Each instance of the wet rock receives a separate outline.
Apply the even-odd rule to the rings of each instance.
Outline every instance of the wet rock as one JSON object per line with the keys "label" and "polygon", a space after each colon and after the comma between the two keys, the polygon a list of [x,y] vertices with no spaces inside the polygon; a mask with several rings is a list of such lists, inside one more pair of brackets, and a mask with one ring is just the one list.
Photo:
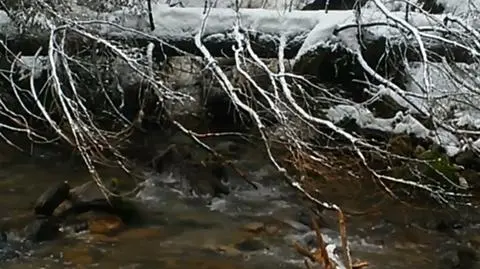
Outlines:
{"label": "wet rock", "polygon": [[473,248],[477,249],[480,249],[480,235],[475,235],[477,236],[473,236],[469,241],[469,243]]}
{"label": "wet rock", "polygon": [[440,268],[445,269],[472,269],[477,268],[480,266],[478,253],[473,249],[466,246],[462,246],[454,250],[448,251],[441,256],[440,261]]}
{"label": "wet rock", "polygon": [[35,208],[35,216],[20,217],[21,222],[26,222],[23,227],[22,232],[26,240],[37,242],[55,239],[61,233],[76,233],[87,230],[91,233],[111,235],[119,232],[125,228],[125,224],[132,220],[141,221],[141,218],[136,207],[131,203],[120,198],[114,197],[106,198],[102,192],[94,182],[88,182],[72,189],[66,182],[54,185],[41,195],[37,201]]}
{"label": "wet rock", "polygon": [[47,189],[37,200],[34,207],[35,214],[47,216],[51,216],[55,209],[65,200],[69,198],[70,194],[70,185],[66,182],[61,182]]}
{"label": "wet rock", "polygon": [[289,242],[296,242],[300,244],[301,245],[306,246],[310,248],[317,247],[316,240],[316,234],[314,231],[310,231],[300,235],[288,235],[286,236],[286,240]]}
{"label": "wet rock", "polygon": [[57,222],[52,218],[43,218],[39,219],[36,219],[31,223],[24,228],[24,235],[26,239],[30,241],[37,242],[52,240],[56,238],[59,233],[59,226]]}
{"label": "wet rock", "polygon": [[280,232],[280,228],[278,226],[272,225],[267,225],[265,228],[265,232],[269,235],[274,235],[279,233]]}
{"label": "wet rock", "polygon": [[72,201],[68,200],[64,200],[60,205],[56,207],[52,214],[53,216],[58,217],[62,215],[62,213],[70,209],[73,205]]}
{"label": "wet rock", "polygon": [[436,224],[435,228],[437,231],[448,234],[453,235],[457,232],[455,231],[463,228],[463,227],[462,223],[456,220],[441,220]]}
{"label": "wet rock", "polygon": [[111,235],[116,234],[123,230],[125,227],[125,225],[121,219],[117,216],[105,216],[101,217],[97,217],[89,220],[88,223],[88,228],[91,233],[100,234]]}
{"label": "wet rock", "polygon": [[269,223],[269,224],[261,222],[252,222],[243,226],[242,229],[243,230],[250,233],[255,234],[260,234],[273,235],[277,234],[280,230],[280,227],[276,224]]}
{"label": "wet rock", "polygon": [[264,231],[265,227],[264,223],[260,222],[252,222],[243,226],[243,229],[248,232],[253,233],[259,233],[263,231]]}
{"label": "wet rock", "polygon": [[256,251],[266,249],[268,248],[266,244],[260,240],[255,238],[248,238],[250,239],[246,239],[236,244],[235,243],[235,248],[241,251]]}
{"label": "wet rock", "polygon": [[64,219],[70,216],[77,216],[87,212],[97,212],[106,213],[120,217],[124,223],[130,223],[131,220],[141,221],[141,217],[138,210],[134,204],[119,197],[112,197],[106,198],[97,185],[93,182],[89,182],[74,188],[71,191],[71,203],[63,203],[56,213],[59,218]]}
{"label": "wet rock", "polygon": [[461,269],[467,269],[476,268],[480,265],[479,261],[479,257],[475,250],[472,249],[467,247],[462,247],[457,250],[458,261],[458,265],[457,263],[456,268]]}
{"label": "wet rock", "polygon": [[477,170],[478,171],[480,163],[480,159],[477,153],[470,149],[467,150],[459,153],[454,157],[456,163],[463,166],[464,168],[469,169]]}
{"label": "wet rock", "polygon": [[479,189],[480,185],[480,173],[472,169],[466,169],[460,172],[460,176],[464,178],[468,185],[469,185],[473,188],[471,189]]}
{"label": "wet rock", "polygon": [[217,246],[214,250],[223,254],[231,256],[237,256],[241,254],[241,251],[240,251],[234,247],[227,245],[219,245],[221,246]]}

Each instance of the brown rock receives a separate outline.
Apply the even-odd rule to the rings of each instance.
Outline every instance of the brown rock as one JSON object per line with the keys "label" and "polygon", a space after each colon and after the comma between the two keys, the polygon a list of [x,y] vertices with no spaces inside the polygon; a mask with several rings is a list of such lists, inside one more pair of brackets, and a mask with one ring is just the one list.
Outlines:
{"label": "brown rock", "polygon": [[125,226],[122,220],[117,216],[112,215],[110,216],[103,216],[94,218],[88,221],[88,227],[90,232],[96,234],[100,234],[111,235],[116,234],[123,230]]}
{"label": "brown rock", "polygon": [[241,254],[241,251],[240,251],[233,246],[229,245],[208,245],[204,248],[230,256],[236,256]]}
{"label": "brown rock", "polygon": [[265,230],[265,227],[264,223],[260,222],[252,222],[243,226],[243,230],[244,230],[251,233],[259,233]]}
{"label": "brown rock", "polygon": [[70,194],[70,185],[66,182],[61,182],[54,185],[49,188],[39,197],[35,203],[34,210],[35,214],[38,215],[51,216],[55,209],[64,201],[69,198]]}
{"label": "brown rock", "polygon": [[86,242],[95,243],[116,243],[120,241],[117,237],[108,236],[103,234],[90,234],[85,237],[84,237]]}
{"label": "brown rock", "polygon": [[71,201],[69,200],[64,200],[53,212],[53,216],[58,216],[62,215],[62,213],[70,209],[73,205]]}
{"label": "brown rock", "polygon": [[265,232],[269,235],[273,235],[277,234],[280,230],[280,228],[278,226],[270,224],[265,227]]}

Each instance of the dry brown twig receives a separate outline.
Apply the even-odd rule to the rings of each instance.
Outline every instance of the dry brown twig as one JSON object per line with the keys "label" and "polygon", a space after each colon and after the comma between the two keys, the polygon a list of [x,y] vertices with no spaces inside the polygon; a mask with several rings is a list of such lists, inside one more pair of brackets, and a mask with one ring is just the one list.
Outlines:
{"label": "dry brown twig", "polygon": [[[302,246],[297,242],[293,242],[293,246],[298,253],[303,257],[307,258],[304,262],[307,269],[311,267],[308,261],[319,264],[323,269],[334,269],[338,266],[329,256],[325,242],[323,239],[322,233],[315,218],[312,218],[313,227],[316,235],[317,246],[315,250],[311,251],[306,248]],[[368,266],[368,262],[362,261],[358,261],[346,268],[355,269],[360,269]]]}

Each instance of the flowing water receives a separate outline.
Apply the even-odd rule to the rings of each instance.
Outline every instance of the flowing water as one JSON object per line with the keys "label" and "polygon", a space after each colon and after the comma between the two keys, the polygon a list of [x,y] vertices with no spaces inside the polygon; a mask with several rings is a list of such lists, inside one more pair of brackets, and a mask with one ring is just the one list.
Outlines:
{"label": "flowing water", "polygon": [[[142,190],[136,197],[148,217],[142,225],[130,228],[114,236],[91,235],[86,233],[29,246],[20,249],[20,258],[0,263],[0,268],[154,268],[177,269],[184,268],[272,268],[305,268],[302,259],[292,248],[292,240],[312,241],[312,233],[307,226],[301,224],[299,213],[304,211],[295,193],[276,177],[268,164],[251,158],[239,162],[248,169],[251,180],[256,182],[259,188],[255,189],[240,179],[234,179],[229,183],[233,191],[224,198],[208,198],[184,193],[183,179],[175,175],[146,172],[147,179]],[[367,180],[347,184],[331,182],[319,191],[322,197],[336,202],[349,209],[362,210],[375,209],[368,213],[349,216],[347,220],[350,243],[353,257],[370,262],[368,268],[391,268],[396,269],[419,268],[480,268],[474,262],[468,267],[463,260],[459,266],[459,260],[463,257],[458,250],[468,246],[475,250],[475,243],[480,244],[478,215],[475,209],[462,209],[461,213],[444,210],[437,212],[431,207],[414,209],[379,195],[372,195],[376,186]],[[0,217],[3,221],[31,212],[32,203],[50,184],[67,179],[71,185],[80,184],[90,179],[81,165],[67,160],[52,162],[48,156],[34,159],[12,153],[1,162],[0,179]],[[325,239],[338,244],[336,228],[334,224],[333,229],[323,229]],[[335,224],[335,216],[326,212],[326,220]]]}

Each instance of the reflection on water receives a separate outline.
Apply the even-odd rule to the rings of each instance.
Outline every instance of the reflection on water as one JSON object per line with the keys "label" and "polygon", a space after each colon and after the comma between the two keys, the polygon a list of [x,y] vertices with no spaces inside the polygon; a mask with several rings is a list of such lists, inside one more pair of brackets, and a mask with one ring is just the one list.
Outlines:
{"label": "reflection on water", "polygon": [[[301,210],[292,192],[280,182],[265,177],[265,167],[251,168],[252,177],[258,181],[259,188],[255,190],[241,180],[230,182],[233,192],[225,198],[208,199],[181,194],[181,184],[176,176],[149,174],[143,190],[137,195],[138,201],[149,215],[144,225],[131,228],[114,236],[97,235],[84,233],[35,246],[24,252],[19,260],[2,263],[1,268],[159,268],[173,269],[180,268],[278,268],[304,268],[299,257],[291,248],[291,239],[311,241],[313,237],[298,220],[298,214]],[[467,227],[447,233],[429,226],[431,221],[436,221],[432,211],[407,209],[392,202],[385,202],[376,213],[347,218],[353,257],[368,261],[371,268],[436,268],[444,256],[452,255],[454,264],[456,247],[475,236],[477,227]],[[80,165],[67,162],[55,162],[18,158],[13,162],[5,162],[0,173],[0,218],[4,221],[30,212],[32,201],[54,182],[69,180],[72,186],[90,179]],[[327,186],[322,190],[324,197],[350,208],[364,208],[372,205],[372,197],[362,196],[359,189],[340,184],[336,192],[327,190],[333,186]],[[336,242],[338,236],[334,230],[325,230],[325,238]],[[331,221],[335,224],[335,217],[330,215]]]}

